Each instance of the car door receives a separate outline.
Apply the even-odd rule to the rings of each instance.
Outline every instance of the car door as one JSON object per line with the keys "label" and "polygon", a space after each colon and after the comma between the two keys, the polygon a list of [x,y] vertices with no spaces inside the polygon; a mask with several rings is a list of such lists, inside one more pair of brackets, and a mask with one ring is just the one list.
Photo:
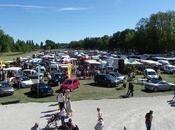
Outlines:
{"label": "car door", "polygon": [[78,87],[78,83],[77,80],[73,80],[73,89],[76,89]]}
{"label": "car door", "polygon": [[165,82],[162,81],[158,84],[161,84],[159,86],[160,90],[168,90],[169,88],[169,84]]}

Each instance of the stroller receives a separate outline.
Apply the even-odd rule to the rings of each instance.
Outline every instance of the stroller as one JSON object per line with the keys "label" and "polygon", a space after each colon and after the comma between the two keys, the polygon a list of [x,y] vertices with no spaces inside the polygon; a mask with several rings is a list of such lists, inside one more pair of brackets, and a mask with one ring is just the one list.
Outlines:
{"label": "stroller", "polygon": [[55,113],[55,114],[51,116],[52,117],[47,119],[47,123],[46,127],[48,128],[52,125],[56,127],[57,127],[57,121],[61,120],[60,119],[59,113]]}

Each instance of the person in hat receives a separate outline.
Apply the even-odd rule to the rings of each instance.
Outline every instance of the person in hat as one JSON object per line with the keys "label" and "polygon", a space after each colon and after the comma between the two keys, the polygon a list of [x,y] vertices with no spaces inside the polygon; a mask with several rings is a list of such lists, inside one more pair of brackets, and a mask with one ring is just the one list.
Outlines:
{"label": "person in hat", "polygon": [[151,109],[147,114],[146,112],[145,119],[146,129],[149,130],[151,130],[151,126],[153,117],[153,111]]}
{"label": "person in hat", "polygon": [[97,108],[97,120],[98,122],[101,118],[103,121],[103,118],[101,110],[98,106]]}

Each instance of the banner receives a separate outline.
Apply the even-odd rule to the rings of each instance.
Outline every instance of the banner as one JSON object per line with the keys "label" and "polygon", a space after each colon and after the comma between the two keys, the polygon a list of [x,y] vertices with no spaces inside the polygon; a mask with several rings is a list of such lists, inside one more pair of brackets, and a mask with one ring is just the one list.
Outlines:
{"label": "banner", "polygon": [[70,80],[71,76],[71,72],[72,70],[70,62],[68,65],[68,77]]}

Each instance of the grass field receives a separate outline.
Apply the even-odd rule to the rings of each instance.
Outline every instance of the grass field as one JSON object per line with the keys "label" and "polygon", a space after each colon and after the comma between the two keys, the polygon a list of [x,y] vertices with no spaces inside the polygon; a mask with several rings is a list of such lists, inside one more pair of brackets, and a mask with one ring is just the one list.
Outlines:
{"label": "grass field", "polygon": [[40,51],[33,51],[31,52],[24,53],[22,52],[12,52],[4,53],[0,53],[0,60],[8,61],[11,60],[15,59],[15,61],[17,57],[24,57],[31,56],[36,53]]}
{"label": "grass field", "polygon": [[[79,89],[76,90],[71,93],[71,98],[73,101],[82,100],[89,100],[110,99],[121,98],[121,96],[126,94],[127,90],[127,88],[125,89],[109,88],[101,86],[96,86],[93,81],[94,80],[81,80],[81,86],[80,84]],[[58,92],[58,87],[53,87],[54,93],[54,95],[49,97],[37,98],[32,97],[30,93],[30,88],[20,89],[16,90],[13,96],[0,97],[0,103],[8,101],[19,100],[21,101],[19,102],[52,102],[56,101],[56,96]],[[134,96],[137,97],[147,97],[163,95],[173,95],[173,92],[171,91],[157,92],[148,92],[144,91],[143,85],[135,83],[134,84],[135,87],[134,92]],[[173,83],[175,83],[174,77],[171,75],[163,75],[162,78]],[[136,77],[140,77],[142,76],[138,76]]]}

